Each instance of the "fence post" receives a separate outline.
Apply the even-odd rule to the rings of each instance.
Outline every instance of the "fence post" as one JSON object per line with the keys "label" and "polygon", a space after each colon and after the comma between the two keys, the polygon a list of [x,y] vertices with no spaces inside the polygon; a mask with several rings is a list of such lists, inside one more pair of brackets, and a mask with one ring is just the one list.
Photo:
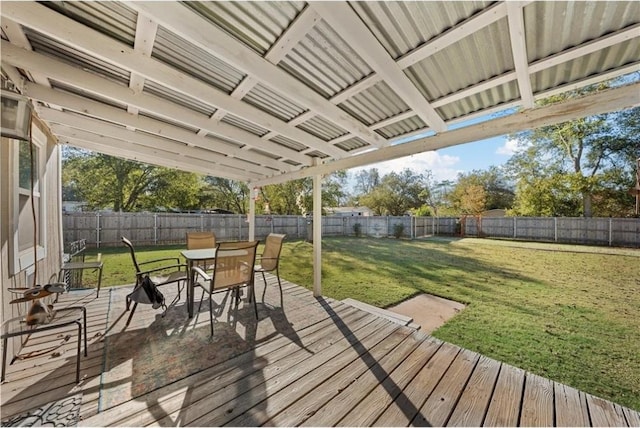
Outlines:
{"label": "fence post", "polygon": [[515,239],[517,235],[517,227],[516,218],[514,215],[513,220],[513,238]]}
{"label": "fence post", "polygon": [[610,216],[609,221],[609,246],[612,246],[612,219]]}
{"label": "fence post", "polygon": [[154,214],[154,245],[158,245],[157,227],[157,214]]}
{"label": "fence post", "polygon": [[554,241],[557,242],[558,240],[558,232],[557,221],[557,217],[554,217]]}
{"label": "fence post", "polygon": [[100,214],[98,211],[96,214],[96,247],[99,248],[100,248]]}
{"label": "fence post", "polygon": [[201,232],[204,231],[204,215],[200,214],[200,230]]}

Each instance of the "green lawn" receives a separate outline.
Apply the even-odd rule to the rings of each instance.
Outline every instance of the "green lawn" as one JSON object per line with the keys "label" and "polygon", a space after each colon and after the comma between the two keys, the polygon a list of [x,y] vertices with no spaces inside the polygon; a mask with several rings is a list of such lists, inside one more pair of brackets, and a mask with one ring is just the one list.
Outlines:
{"label": "green lawn", "polygon": [[[426,292],[465,303],[469,307],[432,334],[441,339],[635,409],[640,410],[640,255],[639,250],[465,239],[402,240],[357,238],[324,238],[323,243],[323,294],[338,299],[350,297],[381,307],[389,306],[420,292]],[[301,241],[285,242],[281,261],[281,275],[289,281],[312,288],[312,245]],[[105,266],[103,285],[133,283],[132,267],[129,255],[124,248],[101,249]],[[183,246],[140,248],[140,260],[176,254]]]}

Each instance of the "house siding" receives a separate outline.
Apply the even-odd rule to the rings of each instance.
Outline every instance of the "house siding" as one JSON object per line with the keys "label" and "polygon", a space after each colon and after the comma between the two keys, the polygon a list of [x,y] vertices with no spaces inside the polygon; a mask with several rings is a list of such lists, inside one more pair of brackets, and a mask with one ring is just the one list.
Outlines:
{"label": "house siding", "polygon": [[[35,116],[32,124],[45,134],[47,140],[45,150],[46,155],[45,178],[43,185],[44,193],[42,202],[46,207],[46,214],[43,219],[45,223],[37,226],[46,228],[45,238],[46,252],[45,258],[37,262],[37,284],[46,284],[51,276],[58,273],[62,264],[62,252],[60,192],[61,192],[60,149],[47,126]],[[0,234],[1,244],[0,276],[2,280],[0,290],[0,297],[2,301],[2,322],[13,317],[26,315],[28,304],[10,304],[9,302],[17,296],[13,293],[9,292],[8,288],[17,287],[26,287],[31,285],[25,269],[11,276],[9,267],[10,249],[9,241],[12,236],[12,227],[10,221],[10,211],[14,194],[9,174],[11,173],[10,163],[12,159],[9,140],[1,137],[0,150]],[[19,349],[21,340],[19,337],[9,341],[7,349],[9,359]]]}

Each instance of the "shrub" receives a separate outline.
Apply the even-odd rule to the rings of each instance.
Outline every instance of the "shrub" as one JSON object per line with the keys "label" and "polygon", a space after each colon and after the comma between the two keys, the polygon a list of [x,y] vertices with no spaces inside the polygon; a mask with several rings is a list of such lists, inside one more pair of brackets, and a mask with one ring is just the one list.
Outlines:
{"label": "shrub", "polygon": [[362,234],[362,225],[359,223],[355,223],[353,226],[353,230],[356,237],[360,237]]}
{"label": "shrub", "polygon": [[399,238],[402,237],[404,230],[404,224],[400,223],[396,223],[393,227],[393,234],[395,238]]}

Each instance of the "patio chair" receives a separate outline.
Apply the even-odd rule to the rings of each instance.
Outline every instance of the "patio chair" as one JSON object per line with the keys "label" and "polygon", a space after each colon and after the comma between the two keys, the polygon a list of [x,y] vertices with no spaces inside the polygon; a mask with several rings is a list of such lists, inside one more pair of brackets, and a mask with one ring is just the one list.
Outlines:
{"label": "patio chair", "polygon": [[[186,232],[186,245],[188,250],[197,249],[216,248],[216,237],[214,232],[210,231],[211,232]],[[213,265],[213,260],[205,260],[197,263],[197,265],[207,270],[211,269]]]}
{"label": "patio chair", "polygon": [[258,318],[257,307],[254,290],[254,266],[258,241],[220,242],[216,247],[216,257],[212,272],[209,276],[201,267],[193,267],[194,279],[194,285],[203,288],[199,311],[203,300],[205,291],[208,295],[211,329],[211,337],[214,333],[213,325],[214,321],[212,297],[214,293],[233,291],[235,296],[236,308],[239,303],[240,297],[239,291],[241,287],[248,287],[253,301],[256,319]]}
{"label": "patio chair", "polygon": [[279,260],[283,242],[286,236],[285,234],[276,234],[272,233],[267,236],[263,253],[259,255],[257,261],[259,264],[255,266],[255,272],[260,272],[263,278],[264,284],[262,299],[264,301],[267,285],[265,272],[271,272],[275,271],[277,278],[280,291],[281,305],[283,301],[283,295],[280,276],[279,278]]}
{"label": "patio chair", "polygon": [[[149,304],[154,303],[148,300],[142,286],[145,277],[148,276],[158,287],[169,284],[176,283],[178,290],[178,295],[174,301],[175,302],[179,300],[181,295],[181,282],[186,282],[187,278],[187,269],[186,264],[181,263],[179,257],[161,258],[138,263],[133,243],[123,236],[122,241],[129,249],[136,272],[136,281],[134,289],[131,293],[126,296],[126,310],[129,310],[131,302],[135,302],[133,308],[125,325],[128,325],[137,307],[138,303],[145,303]],[[141,266],[152,266],[148,269],[142,270]]]}

